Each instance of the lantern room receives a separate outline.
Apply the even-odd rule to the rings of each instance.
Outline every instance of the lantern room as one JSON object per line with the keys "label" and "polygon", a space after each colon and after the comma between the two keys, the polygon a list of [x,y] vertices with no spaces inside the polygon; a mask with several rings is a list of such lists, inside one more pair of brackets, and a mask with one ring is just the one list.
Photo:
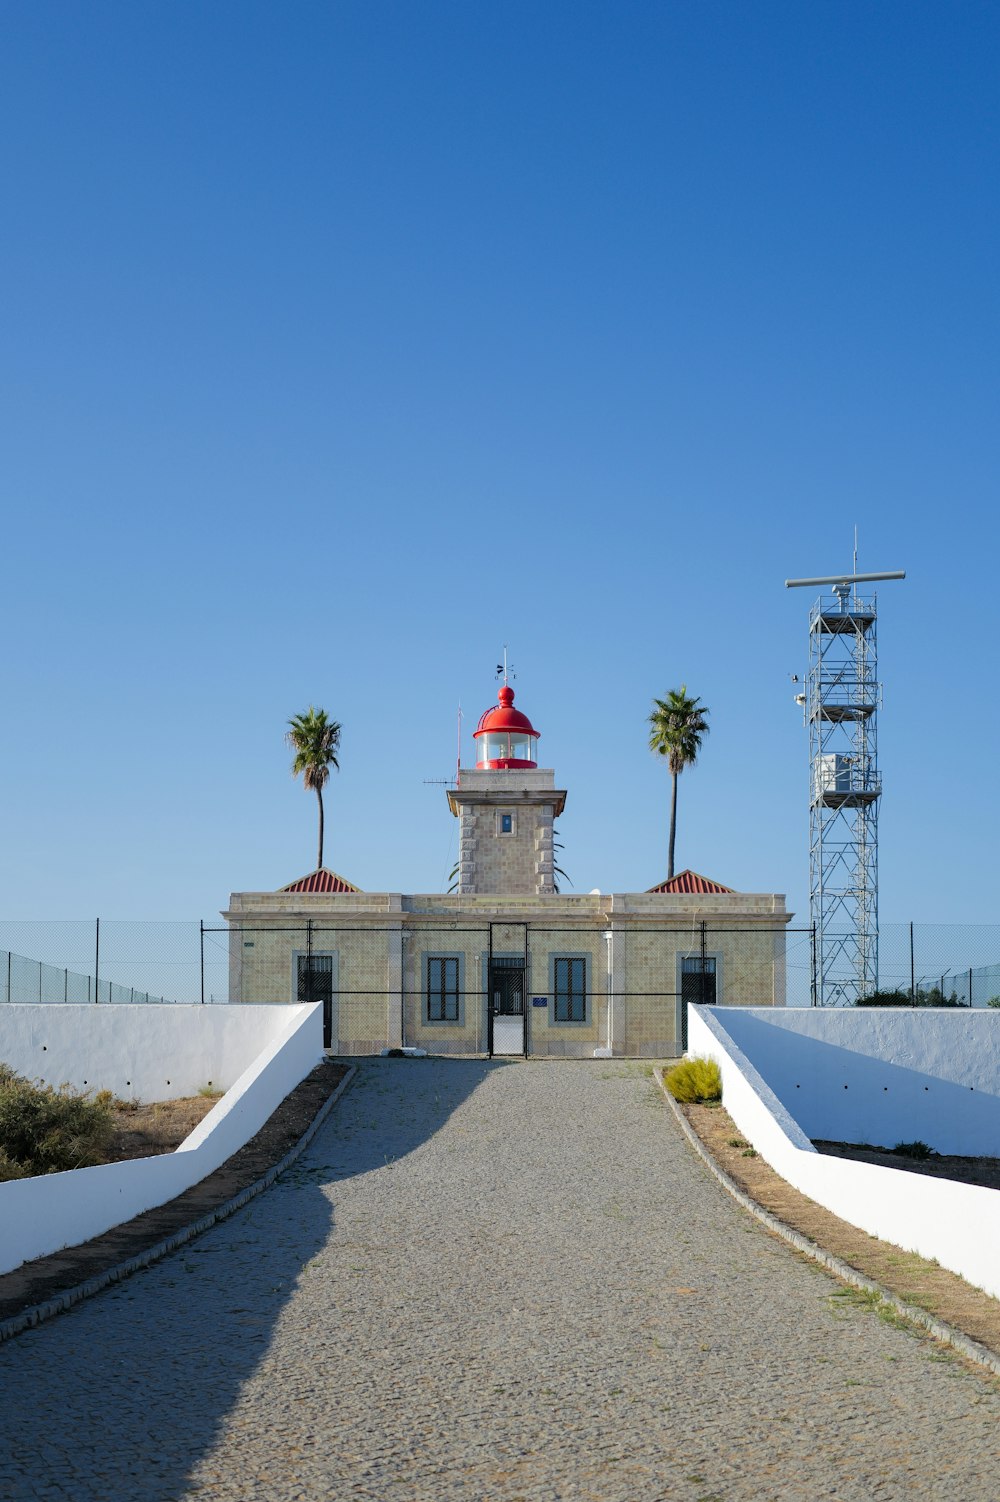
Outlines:
{"label": "lantern room", "polygon": [[514,691],[505,683],[498,693],[498,706],[486,711],[481,717],[474,735],[477,754],[477,769],[503,770],[510,769],[531,769],[537,767],[537,747],[538,733],[524,714],[513,707]]}

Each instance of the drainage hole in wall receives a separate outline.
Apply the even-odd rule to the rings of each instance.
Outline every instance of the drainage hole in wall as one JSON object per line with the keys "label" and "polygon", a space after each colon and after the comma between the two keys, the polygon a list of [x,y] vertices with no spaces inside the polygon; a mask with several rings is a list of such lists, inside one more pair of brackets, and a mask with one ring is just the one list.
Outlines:
{"label": "drainage hole in wall", "polygon": [[43,1051],[47,1051],[47,1045],[42,1045],[42,1047]]}
{"label": "drainage hole in wall", "polygon": [[843,1087],[846,1091],[848,1089],[848,1085],[845,1083]]}

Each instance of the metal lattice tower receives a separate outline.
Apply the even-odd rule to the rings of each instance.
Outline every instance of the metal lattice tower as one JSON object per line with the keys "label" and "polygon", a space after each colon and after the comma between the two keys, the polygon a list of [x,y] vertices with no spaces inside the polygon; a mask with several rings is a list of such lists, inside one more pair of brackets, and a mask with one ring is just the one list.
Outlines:
{"label": "metal lattice tower", "polygon": [[877,675],[877,603],[874,593],[865,598],[857,593],[857,584],[906,577],[898,572],[786,581],[787,587],[833,585],[832,594],[820,596],[809,613],[809,664],[803,703],[809,738],[810,770],[810,915],[816,937],[816,1005],[851,1005],[861,996],[878,990],[878,816],[881,785],[877,753],[877,723],[882,691]]}

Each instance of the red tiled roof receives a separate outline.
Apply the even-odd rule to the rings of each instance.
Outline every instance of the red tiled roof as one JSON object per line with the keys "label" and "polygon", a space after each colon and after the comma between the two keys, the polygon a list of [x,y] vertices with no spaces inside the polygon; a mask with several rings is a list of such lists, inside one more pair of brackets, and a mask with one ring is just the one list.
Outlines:
{"label": "red tiled roof", "polygon": [[348,882],[336,873],[326,868],[320,868],[278,890],[282,893],[333,894],[359,893],[360,889]]}
{"label": "red tiled roof", "polygon": [[648,890],[652,893],[665,894],[693,894],[700,895],[733,893],[733,889],[711,880],[689,869],[687,869],[671,878]]}

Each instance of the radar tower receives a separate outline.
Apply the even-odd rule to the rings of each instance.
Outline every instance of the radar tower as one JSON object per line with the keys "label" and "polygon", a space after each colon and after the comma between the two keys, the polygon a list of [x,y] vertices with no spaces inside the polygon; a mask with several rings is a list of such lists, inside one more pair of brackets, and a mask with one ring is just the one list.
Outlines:
{"label": "radar tower", "polygon": [[877,722],[882,690],[877,675],[877,595],[860,595],[857,585],[905,578],[905,572],[855,573],[786,581],[786,588],[832,586],[832,593],[818,596],[809,615],[809,664],[805,693],[799,696],[809,734],[810,776],[810,916],[816,937],[815,1005],[852,1006],[860,997],[878,990],[878,813],[882,787],[877,754]]}

